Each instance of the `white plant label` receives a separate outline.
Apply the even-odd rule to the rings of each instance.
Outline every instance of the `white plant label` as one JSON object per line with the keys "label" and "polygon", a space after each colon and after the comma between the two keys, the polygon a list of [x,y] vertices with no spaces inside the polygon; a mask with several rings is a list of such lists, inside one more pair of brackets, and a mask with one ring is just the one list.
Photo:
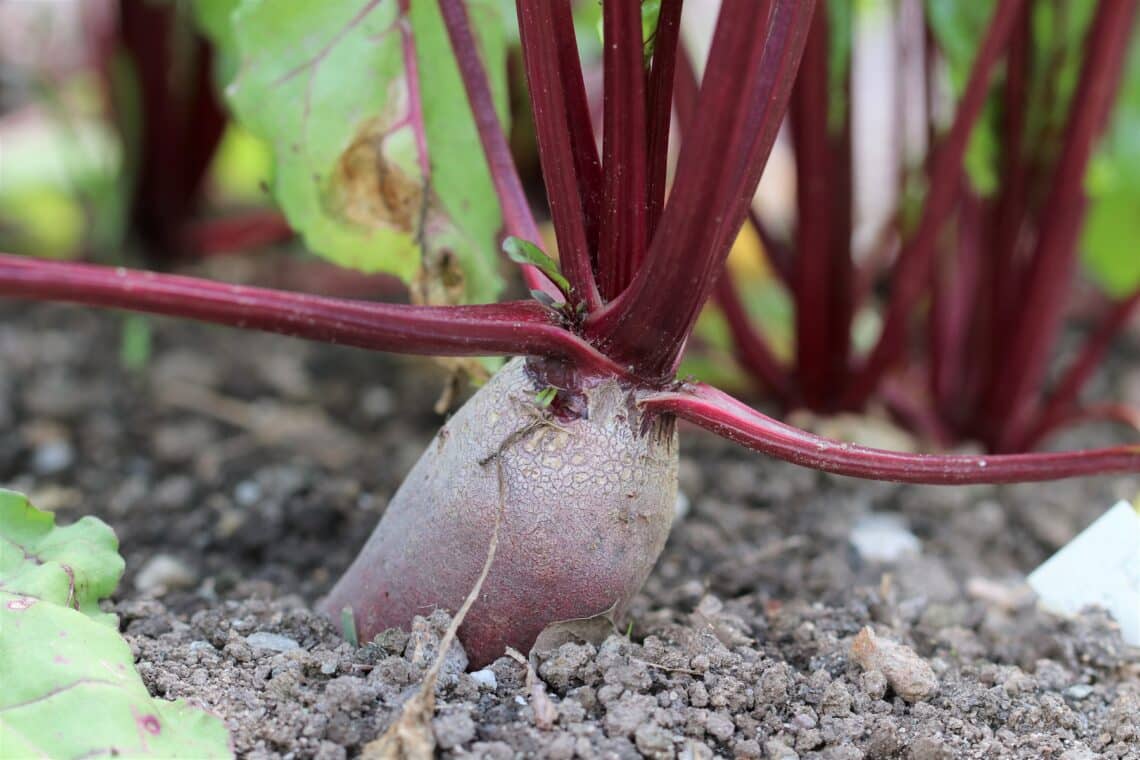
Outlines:
{"label": "white plant label", "polygon": [[1123,640],[1134,646],[1140,646],[1140,514],[1132,504],[1122,500],[1029,575],[1028,582],[1045,608],[1063,615],[1077,615],[1085,606],[1096,605],[1108,610],[1120,626]]}

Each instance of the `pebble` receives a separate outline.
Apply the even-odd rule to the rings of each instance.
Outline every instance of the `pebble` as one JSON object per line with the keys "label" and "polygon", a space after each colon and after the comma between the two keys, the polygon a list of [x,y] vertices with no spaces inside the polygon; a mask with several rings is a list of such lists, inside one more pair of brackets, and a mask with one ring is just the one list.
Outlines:
{"label": "pebble", "polygon": [[[405,656],[412,664],[425,669],[431,667],[437,659],[442,636],[450,622],[449,616],[441,610],[437,610],[429,617],[416,616],[413,620],[410,633],[405,646]],[[460,675],[466,672],[468,659],[460,641],[454,640],[446,652],[442,666],[439,672],[439,686],[449,687],[459,681]]]}
{"label": "pebble", "polygon": [[330,676],[336,673],[338,668],[338,658],[335,652],[325,652],[317,656],[317,660],[319,663],[319,670],[321,674]]}
{"label": "pebble", "polygon": [[765,750],[766,756],[775,760],[798,760],[799,756],[797,752],[778,739],[770,739],[765,744]]}
{"label": "pebble", "polygon": [[53,440],[44,443],[36,447],[33,454],[32,465],[35,472],[40,475],[53,475],[68,469],[73,463],[75,459],[75,450],[67,440]]}
{"label": "pebble", "polygon": [[678,760],[711,760],[714,756],[713,751],[705,744],[694,739],[686,739],[683,745],[677,754]]}
{"label": "pebble", "polygon": [[1093,693],[1094,689],[1091,685],[1085,684],[1076,684],[1067,688],[1063,692],[1063,696],[1068,699],[1075,700],[1080,700],[1084,699]]}
{"label": "pebble", "polygon": [[468,712],[464,711],[442,712],[432,720],[432,727],[438,747],[444,750],[451,750],[466,744],[476,737],[476,724]]}
{"label": "pebble", "polygon": [[255,482],[251,480],[245,480],[237,485],[234,492],[234,499],[236,503],[244,507],[251,507],[261,499],[262,493],[261,487]]}
{"label": "pebble", "polygon": [[280,652],[285,652],[299,649],[300,645],[295,641],[283,635],[262,631],[258,631],[248,635],[245,640],[250,646]]}
{"label": "pebble", "polygon": [[161,594],[171,590],[190,588],[197,582],[197,573],[190,566],[173,556],[166,554],[155,554],[140,569],[135,579],[135,586],[138,591],[145,593]]}
{"label": "pebble", "polygon": [[175,511],[186,507],[190,502],[194,494],[195,485],[193,479],[184,475],[173,475],[163,479],[155,486],[151,501],[156,508],[168,511]]}
{"label": "pebble", "polygon": [[910,648],[902,644],[877,637],[870,627],[864,627],[855,637],[851,646],[851,655],[865,670],[882,672],[892,689],[905,700],[912,703],[926,700],[938,690],[939,682],[931,666]]}
{"label": "pebble", "polygon": [[491,690],[497,689],[497,678],[494,672],[487,668],[479,670],[470,673],[470,677],[478,684],[480,688]]}
{"label": "pebble", "polygon": [[365,390],[360,399],[360,410],[366,419],[373,421],[379,420],[389,416],[395,408],[395,397],[392,391],[384,386],[376,385]]}
{"label": "pebble", "polygon": [[1095,760],[1100,756],[1089,749],[1086,745],[1081,744],[1066,751],[1060,756],[1059,760]]}
{"label": "pebble", "polygon": [[674,508],[674,520],[680,520],[690,513],[691,503],[684,491],[678,490],[676,496]]}
{"label": "pebble", "polygon": [[872,513],[863,515],[856,520],[849,535],[849,540],[861,558],[869,562],[892,563],[907,555],[918,555],[921,551],[921,542],[910,530],[901,516],[891,513]]}

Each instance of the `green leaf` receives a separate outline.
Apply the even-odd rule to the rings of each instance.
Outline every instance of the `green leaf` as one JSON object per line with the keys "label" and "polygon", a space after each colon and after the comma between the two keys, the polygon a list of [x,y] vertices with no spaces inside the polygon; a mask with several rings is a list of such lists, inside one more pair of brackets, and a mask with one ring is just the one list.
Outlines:
{"label": "green leaf", "polygon": [[1089,194],[1090,204],[1082,238],[1083,262],[1091,277],[1111,296],[1124,297],[1140,287],[1140,44],[1132,44],[1116,107],[1111,117],[1108,130],[1091,165],[1085,184]]}
{"label": "green leaf", "polygon": [[[944,59],[952,90],[958,98],[963,94],[981,42],[986,32],[996,6],[995,0],[979,0],[968,2],[953,0],[926,0],[927,18]],[[991,99],[971,133],[964,158],[966,172],[975,191],[987,197],[997,190],[998,182],[998,161],[997,109]]]}
{"label": "green leaf", "polygon": [[236,37],[233,30],[232,16],[242,0],[194,0],[193,5],[194,19],[200,32],[212,42],[215,52],[214,77],[217,84],[222,88],[232,80],[237,71],[240,62]]}
{"label": "green leaf", "polygon": [[124,569],[113,531],[98,519],[88,516],[67,527],[55,527],[53,515],[34,509],[23,495],[0,489],[0,671],[4,682],[0,694],[0,748],[4,757],[85,757],[99,755],[136,757],[191,758],[232,757],[228,735],[222,720],[185,703],[152,699],[135,669],[130,648],[118,633],[114,616],[98,611],[98,601],[112,593]]}
{"label": "green leaf", "polygon": [[[414,36],[430,170],[431,199],[423,227],[426,249],[423,256],[429,267],[446,274],[449,257],[454,253],[466,283],[466,302],[492,302],[502,289],[499,240],[503,222],[500,208],[465,91],[437,2],[410,2],[410,19]],[[509,106],[506,82],[507,34],[499,3],[489,0],[466,0],[467,11],[484,64],[489,74],[500,124],[509,124]]]}
{"label": "green leaf", "polygon": [[925,7],[929,24],[947,64],[951,84],[956,94],[961,94],[964,90],[975,58],[996,6],[996,0],[972,0],[968,3],[957,0],[926,0]]}
{"label": "green leaf", "polygon": [[511,235],[504,240],[502,248],[510,260],[516,263],[532,265],[541,270],[567,297],[570,293],[571,288],[567,279],[561,274],[558,264],[533,243]]}
{"label": "green leaf", "polygon": [[86,757],[98,755],[135,757],[192,758],[232,757],[224,724],[220,719],[180,701],[170,702],[151,698],[134,667],[130,648],[114,629],[99,623],[70,608],[0,590],[0,670],[4,675],[4,687],[0,692],[0,747],[5,757]]}
{"label": "green leaf", "polygon": [[72,608],[110,625],[115,625],[115,618],[99,611],[98,602],[113,592],[124,570],[124,562],[117,552],[118,544],[113,532],[106,524],[94,517],[86,517],[67,527],[55,527],[53,514],[35,509],[21,494],[0,489],[0,591],[32,597]]}
{"label": "green leaf", "polygon": [[[388,271],[410,282],[417,277],[447,279],[449,294],[458,280],[462,301],[492,301],[501,288],[497,239],[502,217],[459,74],[436,2],[411,2],[405,16],[396,0],[332,0],[318,4],[302,0],[242,0],[232,16],[241,68],[227,92],[237,117],[249,130],[272,145],[276,166],[272,189],[284,213],[314,252],[340,264],[366,271]],[[506,118],[505,33],[497,2],[470,2],[469,14],[502,119]]]}
{"label": "green leaf", "polygon": [[850,69],[854,30],[853,25],[853,10],[851,0],[827,0],[829,46],[828,57],[828,86],[829,92],[828,115],[828,129],[834,133],[841,129],[846,117],[847,103],[849,89],[846,85],[850,77]]}
{"label": "green leaf", "polygon": [[548,408],[557,395],[558,389],[552,386],[548,386],[535,393],[535,404],[542,408]]}
{"label": "green leaf", "polygon": [[1088,2],[1048,3],[1033,3],[1031,20],[1033,39],[1029,101],[1031,105],[1027,115],[1031,144],[1044,143],[1047,148],[1059,148],[1058,135],[1067,117],[1071,100],[1074,93],[1085,54],[1086,37],[1097,3]]}
{"label": "green leaf", "polygon": [[[747,390],[755,382],[735,359],[730,327],[717,303],[711,301],[702,311],[678,372],[679,377],[691,376],[725,389]],[[759,330],[777,358],[784,362],[790,361],[794,350],[794,306],[788,293],[781,284],[770,277],[746,277],[726,272],[724,276],[733,276],[752,325]]]}
{"label": "green leaf", "polygon": [[656,34],[660,13],[661,0],[641,0],[641,11],[643,47],[643,56],[647,67],[651,60],[655,49]]}
{"label": "green leaf", "polygon": [[999,116],[995,101],[991,98],[986,103],[976,125],[970,134],[963,160],[963,164],[975,192],[984,197],[988,197],[997,191],[1000,183],[998,165],[1001,150],[998,130]]}
{"label": "green leaf", "polygon": [[120,340],[120,363],[123,368],[133,372],[139,372],[146,368],[150,361],[153,348],[151,321],[146,315],[136,314],[126,314],[123,319]]}

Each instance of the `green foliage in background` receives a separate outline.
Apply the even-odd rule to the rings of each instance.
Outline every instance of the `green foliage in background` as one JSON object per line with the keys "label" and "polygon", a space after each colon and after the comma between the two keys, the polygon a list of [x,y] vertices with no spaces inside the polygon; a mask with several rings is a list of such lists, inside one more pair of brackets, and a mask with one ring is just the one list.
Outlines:
{"label": "green foliage in background", "polygon": [[[1085,179],[1090,204],[1081,242],[1085,270],[1109,295],[1121,297],[1140,287],[1140,58],[1140,44],[1134,41],[1111,122]],[[1028,99],[1026,141],[1046,163],[1054,159],[1079,77],[1086,37],[1096,5],[1090,2],[1064,3],[1034,3],[1031,22],[1033,41]],[[960,96],[996,4],[995,0],[962,3],[955,0],[925,0],[930,23],[944,57],[953,93]],[[971,137],[965,160],[966,171],[975,190],[984,196],[992,195],[999,188],[999,107],[992,98]],[[1133,38],[1140,39],[1140,23]]]}
{"label": "green foliage in background", "polygon": [[1093,161],[1086,183],[1091,202],[1083,237],[1084,262],[1089,273],[1111,296],[1125,296],[1140,287],[1140,25],[1138,25],[1117,103],[1105,137]]}

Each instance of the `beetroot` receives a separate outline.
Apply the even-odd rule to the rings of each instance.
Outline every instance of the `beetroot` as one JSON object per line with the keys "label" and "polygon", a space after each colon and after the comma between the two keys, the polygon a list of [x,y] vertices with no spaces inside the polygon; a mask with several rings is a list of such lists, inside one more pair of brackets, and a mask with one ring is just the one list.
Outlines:
{"label": "beetroot", "polygon": [[664,546],[671,525],[676,497],[678,453],[675,425],[670,416],[649,417],[637,410],[632,390],[611,378],[596,378],[580,390],[585,403],[577,415],[560,415],[537,404],[534,397],[543,387],[521,358],[507,364],[440,429],[391,501],[374,533],[346,574],[320,606],[336,620],[343,607],[352,607],[359,635],[365,640],[390,627],[406,627],[414,615],[439,607],[455,611],[474,584],[481,569],[500,506],[500,462],[505,500],[498,553],[478,600],[467,616],[459,634],[473,665],[478,666],[502,655],[505,644],[526,652],[540,632],[551,623],[606,614],[617,617],[643,583]]}

